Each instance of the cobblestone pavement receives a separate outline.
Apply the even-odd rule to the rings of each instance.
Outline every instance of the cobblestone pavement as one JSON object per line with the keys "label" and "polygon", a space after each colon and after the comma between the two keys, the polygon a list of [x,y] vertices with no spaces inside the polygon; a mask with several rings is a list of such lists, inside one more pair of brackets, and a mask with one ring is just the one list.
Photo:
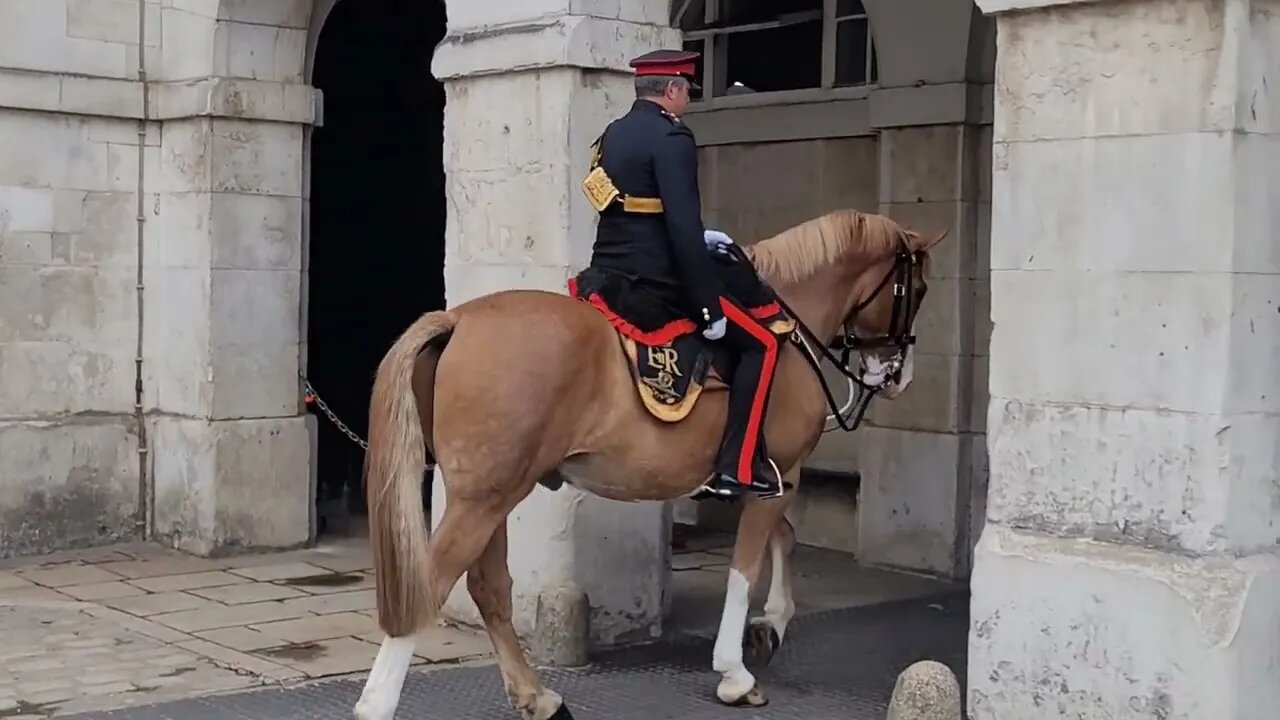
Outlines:
{"label": "cobblestone pavement", "polygon": [[[325,717],[310,702],[332,705],[333,717],[347,717],[349,692],[358,692],[359,679],[333,682],[332,677],[367,672],[382,638],[373,619],[374,600],[370,553],[365,540],[329,541],[314,549],[222,559],[197,558],[150,545],[139,544],[0,561],[0,720],[26,720],[117,709],[110,717],[158,717],[138,706],[171,708],[182,719],[211,718]],[[927,579],[861,567],[843,553],[802,546],[797,551],[795,593],[800,617],[946,593],[948,586]],[[702,531],[678,541],[673,558],[673,614],[665,623],[671,637],[706,643],[718,627],[732,536]],[[505,707],[500,684],[491,682],[493,668],[476,668],[463,672],[415,674],[406,692],[421,695],[421,706],[437,713],[446,694],[455,708],[471,703],[469,712]],[[434,668],[491,664],[491,645],[483,633],[440,627],[424,632],[418,643],[416,665]],[[687,673],[667,663],[636,675],[627,670],[598,691],[638,698],[634,678],[664,672]],[[230,711],[238,690],[266,689],[266,694],[252,693],[243,715]],[[265,709],[257,703],[274,697],[300,714]],[[684,689],[703,704],[706,678]],[[705,675],[706,651],[693,660]],[[172,705],[171,701],[207,696],[207,700]],[[836,694],[830,702],[848,702],[851,695]],[[590,674],[592,684],[615,676]],[[704,710],[719,718],[714,702]],[[478,691],[489,700],[476,705]],[[314,681],[330,678],[321,690]]]}
{"label": "cobblestone pavement", "polygon": [[[368,670],[382,637],[373,618],[373,581],[367,544],[347,541],[293,552],[222,559],[196,558],[154,546],[137,544],[0,562],[0,717],[7,720],[50,717],[84,711],[147,704],[213,692],[267,685],[289,685],[324,677]],[[492,652],[486,635],[443,627],[425,631],[419,640],[417,664],[483,662]]]}
{"label": "cobblestone pavement", "polygon": [[[960,593],[820,612],[796,620],[774,661],[766,667],[751,663],[770,703],[754,709],[724,707],[713,695],[719,676],[711,670],[712,639],[687,636],[658,643],[595,654],[589,667],[574,669],[543,669],[541,679],[565,698],[576,720],[885,720],[888,702],[897,674],[915,661],[928,658],[950,666],[965,687],[968,594]],[[288,690],[265,689],[211,695],[195,699],[77,716],[68,720],[348,720],[363,685],[359,677],[324,681]],[[396,716],[418,720],[516,720],[520,715],[509,706],[496,666],[409,672]]]}

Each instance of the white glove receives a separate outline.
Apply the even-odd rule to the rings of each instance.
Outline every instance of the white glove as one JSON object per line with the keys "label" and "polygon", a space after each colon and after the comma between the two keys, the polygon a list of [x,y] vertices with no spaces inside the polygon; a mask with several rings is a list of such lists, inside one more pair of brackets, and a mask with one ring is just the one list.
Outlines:
{"label": "white glove", "polygon": [[729,246],[733,245],[734,241],[728,235],[721,231],[707,228],[704,232],[704,241],[708,250],[713,252],[726,253]]}
{"label": "white glove", "polygon": [[726,319],[722,317],[713,323],[703,331],[703,335],[706,339],[714,341],[720,339],[724,336],[726,329]]}

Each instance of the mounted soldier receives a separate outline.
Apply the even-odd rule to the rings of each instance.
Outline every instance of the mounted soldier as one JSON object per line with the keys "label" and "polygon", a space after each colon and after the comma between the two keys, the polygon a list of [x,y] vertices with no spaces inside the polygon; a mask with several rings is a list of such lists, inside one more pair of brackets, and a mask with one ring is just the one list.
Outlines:
{"label": "mounted soldier", "polygon": [[782,481],[765,448],[764,421],[780,345],[778,337],[757,319],[771,294],[751,271],[744,283],[740,267],[722,258],[733,241],[722,232],[704,229],[701,215],[695,138],[680,118],[690,102],[697,52],[658,50],[630,61],[635,71],[636,99],[627,114],[609,124],[593,146],[592,169],[582,186],[600,216],[590,266],[571,282],[571,293],[598,306],[625,335],[653,347],[694,332],[719,343],[732,356],[728,416],[713,474],[692,497],[736,498],[746,490],[766,499],[782,495]]}

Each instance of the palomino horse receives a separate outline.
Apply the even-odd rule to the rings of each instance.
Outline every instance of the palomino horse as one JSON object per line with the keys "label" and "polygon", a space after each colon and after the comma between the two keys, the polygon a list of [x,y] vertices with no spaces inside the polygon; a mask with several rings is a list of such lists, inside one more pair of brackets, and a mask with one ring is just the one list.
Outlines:
{"label": "palomino horse", "polygon": [[[571,719],[559,694],[543,686],[528,662],[512,625],[507,516],[540,483],[554,489],[565,483],[606,498],[624,501],[665,501],[689,495],[708,477],[727,413],[724,384],[708,385],[689,415],[677,423],[658,421],[643,405],[617,332],[596,308],[567,295],[517,290],[486,295],[450,310],[426,313],[401,335],[380,363],[372,393],[366,476],[379,624],[386,634],[354,713],[360,720],[391,720],[415,647],[413,635],[434,618],[462,574],[492,639],[508,695],[525,720]],[[926,238],[884,217],[847,210],[826,214],[749,248],[746,255],[813,336],[806,341],[826,347],[840,334],[905,339],[895,345],[860,350],[862,375],[892,399],[911,380],[909,333],[925,290],[927,252],[947,234]],[[712,667],[723,676],[716,693],[724,704],[762,705],[766,700],[742,662],[750,589],[760,578],[766,547],[772,552],[772,579],[763,617],[755,620],[748,640],[775,651],[794,612],[788,567],[795,533],[783,514],[798,487],[801,464],[822,436],[827,403],[819,377],[800,349],[785,343],[780,350],[766,425],[767,447],[792,490],[777,500],[746,500],[735,545]],[[447,502],[439,526],[429,535],[422,511],[421,482],[428,449],[442,471]]]}

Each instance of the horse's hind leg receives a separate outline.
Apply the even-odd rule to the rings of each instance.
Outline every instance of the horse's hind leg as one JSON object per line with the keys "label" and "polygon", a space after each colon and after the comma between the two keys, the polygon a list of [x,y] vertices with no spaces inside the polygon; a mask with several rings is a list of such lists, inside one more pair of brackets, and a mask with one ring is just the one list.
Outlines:
{"label": "horse's hind leg", "polygon": [[785,636],[787,627],[795,612],[792,587],[795,532],[790,522],[782,516],[770,537],[768,544],[770,555],[770,582],[768,594],[764,607],[764,615],[753,619],[748,629],[744,647],[752,652],[755,658],[766,664],[770,662]]}
{"label": "horse's hind leg", "polygon": [[480,557],[467,573],[468,589],[481,614],[494,646],[508,695],[525,720],[571,720],[572,716],[558,694],[544,687],[528,662],[513,627],[511,598],[512,582],[507,563],[508,541],[506,524],[502,523],[493,534]]}
{"label": "horse's hind leg", "polygon": [[[483,504],[449,497],[440,525],[432,535],[428,545],[429,581],[428,591],[431,607],[440,608],[459,578],[476,560],[488,544],[497,526],[506,519],[502,510]],[[399,701],[403,685],[415,648],[415,634],[396,637],[388,636],[383,641],[355,710],[356,720],[391,720]]]}
{"label": "horse's hind leg", "polygon": [[[717,697],[727,705],[763,706],[767,700],[743,662],[743,643],[752,586],[758,581],[766,550],[775,529],[783,518],[793,492],[777,499],[749,501],[744,508],[739,523],[733,556],[729,570],[722,616],[713,652],[713,669],[723,675],[717,689]],[[799,468],[787,472],[784,481],[798,487]]]}

